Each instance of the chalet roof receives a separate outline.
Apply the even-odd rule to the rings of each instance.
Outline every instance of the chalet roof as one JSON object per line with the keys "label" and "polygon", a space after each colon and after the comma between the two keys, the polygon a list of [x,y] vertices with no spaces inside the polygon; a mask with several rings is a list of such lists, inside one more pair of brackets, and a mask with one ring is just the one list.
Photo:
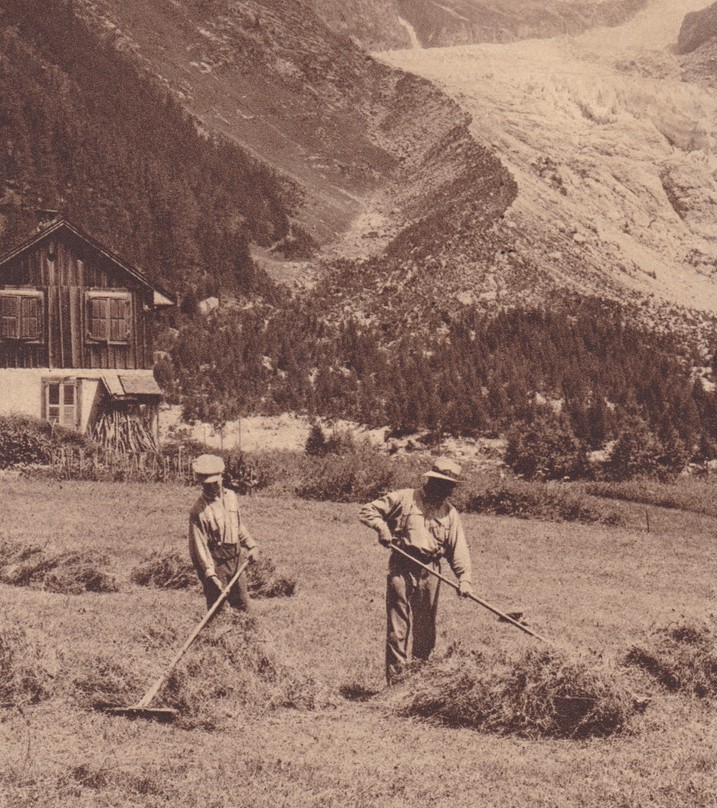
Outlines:
{"label": "chalet roof", "polygon": [[114,264],[119,270],[128,274],[154,293],[154,306],[159,307],[171,306],[176,304],[176,300],[173,295],[148,279],[142,272],[124,262],[108,249],[73,224],[61,217],[39,231],[17,247],[0,257],[0,271],[3,266],[23,253],[31,249],[50,236],[62,231],[68,231],[84,242],[93,250]]}

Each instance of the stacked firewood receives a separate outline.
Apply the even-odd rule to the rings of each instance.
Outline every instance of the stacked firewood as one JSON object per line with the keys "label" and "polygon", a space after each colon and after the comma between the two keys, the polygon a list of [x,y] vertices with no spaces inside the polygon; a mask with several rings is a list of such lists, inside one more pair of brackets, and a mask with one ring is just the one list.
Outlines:
{"label": "stacked firewood", "polygon": [[151,429],[141,413],[125,410],[113,409],[102,414],[95,423],[92,434],[93,440],[106,447],[121,453],[137,453],[158,451],[158,447]]}

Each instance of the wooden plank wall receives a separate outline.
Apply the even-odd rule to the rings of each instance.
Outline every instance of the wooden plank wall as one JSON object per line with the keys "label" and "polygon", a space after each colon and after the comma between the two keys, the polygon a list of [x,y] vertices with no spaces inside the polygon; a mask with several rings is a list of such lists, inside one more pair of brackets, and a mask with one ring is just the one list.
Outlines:
{"label": "wooden plank wall", "polygon": [[[5,286],[28,286],[45,290],[45,323],[46,345],[0,341],[0,367],[13,368],[49,367],[54,368],[117,369],[152,368],[151,313],[144,309],[152,305],[152,292],[100,255],[86,249],[86,245],[73,243],[73,239],[55,238],[40,243],[3,270],[0,283]],[[86,342],[87,333],[85,294],[87,290],[130,291],[132,300],[131,331],[129,345],[111,345]]]}

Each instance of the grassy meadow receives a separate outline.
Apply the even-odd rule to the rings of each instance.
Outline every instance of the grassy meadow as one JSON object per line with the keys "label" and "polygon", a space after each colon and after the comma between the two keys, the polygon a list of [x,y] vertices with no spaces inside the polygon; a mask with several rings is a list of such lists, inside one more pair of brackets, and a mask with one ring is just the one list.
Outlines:
{"label": "grassy meadow", "polygon": [[[262,496],[240,498],[245,522],[277,568],[299,582],[295,596],[255,600],[257,677],[247,681],[245,691],[214,699],[224,648],[241,655],[230,639],[247,637],[230,612],[223,612],[209,628],[218,639],[206,670],[190,666],[201,650],[194,645],[181,665],[199,705],[194,721],[162,724],[107,715],[91,709],[91,677],[116,686],[121,702],[137,702],[202,616],[204,601],[198,586],[183,590],[151,589],[131,582],[131,572],[153,552],[186,551],[186,518],[197,491],[175,486],[6,479],[0,482],[4,505],[0,542],[40,544],[60,550],[101,552],[118,584],[118,592],[66,595],[0,583],[4,627],[21,628],[42,652],[45,696],[33,704],[11,701],[0,707],[0,806],[151,806],[342,807],[427,805],[457,808],[639,808],[697,808],[717,805],[714,701],[663,690],[636,674],[635,687],[649,691],[651,702],[623,734],[595,740],[535,740],[452,728],[392,714],[381,697],[360,702],[345,695],[382,689],[386,552],[357,520],[358,506]],[[467,514],[463,519],[472,548],[477,594],[505,611],[523,610],[531,627],[585,658],[617,659],[657,625],[714,618],[717,517],[708,513],[612,501],[623,517],[620,526],[590,525]],[[538,642],[443,588],[437,656],[457,640],[467,651],[518,650]],[[0,642],[0,663],[10,657]]]}

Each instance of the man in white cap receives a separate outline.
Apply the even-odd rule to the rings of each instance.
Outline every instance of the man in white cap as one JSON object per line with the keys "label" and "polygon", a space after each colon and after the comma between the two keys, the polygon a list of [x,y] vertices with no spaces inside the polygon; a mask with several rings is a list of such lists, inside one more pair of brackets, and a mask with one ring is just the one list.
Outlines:
{"label": "man in white cap", "polygon": [[[398,490],[363,506],[359,515],[360,521],[378,532],[378,542],[387,547],[393,542],[419,561],[439,571],[441,558],[446,558],[459,583],[459,594],[464,597],[472,592],[470,551],[458,513],[447,500],[460,479],[461,466],[447,458],[436,458],[431,470],[425,473],[422,488]],[[386,659],[386,677],[389,685],[397,681],[410,659],[427,660],[435,646],[437,606],[440,580],[398,553],[392,553],[389,560],[386,600],[387,616]],[[412,630],[412,649],[408,646]]]}
{"label": "man in white cap", "polygon": [[[235,492],[224,488],[223,477],[225,466],[223,457],[204,453],[193,462],[193,472],[202,486],[202,493],[190,512],[189,527],[189,550],[192,562],[203,586],[208,609],[211,607],[236,573],[239,566],[246,559],[253,561],[258,557],[258,546],[241,520]],[[250,600],[247,588],[246,573],[242,573],[233,587],[227,599],[231,606],[241,611],[250,611]]]}

